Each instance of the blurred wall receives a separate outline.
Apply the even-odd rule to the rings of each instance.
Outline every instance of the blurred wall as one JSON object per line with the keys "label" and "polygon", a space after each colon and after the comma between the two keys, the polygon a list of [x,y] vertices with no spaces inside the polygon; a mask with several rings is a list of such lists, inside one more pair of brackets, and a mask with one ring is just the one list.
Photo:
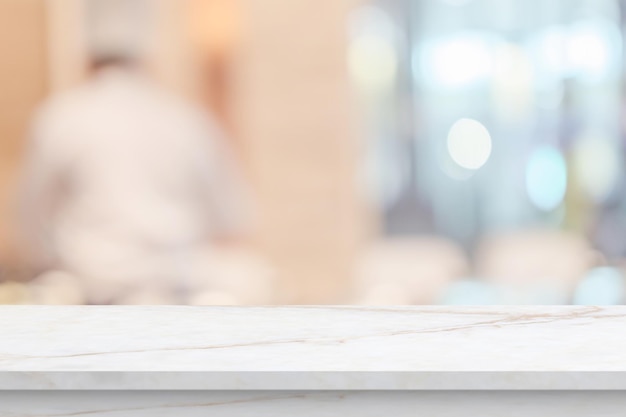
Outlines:
{"label": "blurred wall", "polygon": [[11,229],[13,217],[11,211],[13,189],[23,143],[31,113],[39,101],[43,98],[46,91],[46,83],[45,6],[45,0],[0,0],[0,182],[0,261],[13,267],[15,252]]}
{"label": "blurred wall", "polygon": [[281,302],[313,303],[340,302],[352,276],[354,256],[362,233],[362,217],[358,201],[356,179],[359,145],[354,129],[351,98],[346,68],[346,19],[351,7],[351,1],[323,0],[241,0],[245,31],[238,63],[236,100],[239,122],[249,157],[251,171],[259,197],[261,224],[259,236],[260,245],[279,267]]}
{"label": "blurred wall", "polygon": [[[300,0],[295,2],[280,0],[195,0],[211,3],[203,13],[217,15],[221,2],[232,24],[213,25],[214,31],[196,33],[201,47],[217,49],[217,55],[229,55],[229,103],[243,158],[257,195],[260,226],[255,238],[259,248],[272,260],[279,271],[281,293],[277,301],[284,303],[341,303],[353,273],[354,259],[362,234],[362,218],[357,191],[357,172],[360,147],[354,129],[350,86],[346,69],[346,19],[354,0]],[[7,195],[9,178],[18,162],[19,145],[32,110],[44,95],[48,79],[52,91],[61,91],[77,83],[83,77],[85,50],[81,0],[0,0],[0,40],[3,62],[12,64],[0,66],[0,127],[2,134],[2,196]],[[153,0],[162,18],[157,22],[158,46],[155,59],[166,83],[183,93],[189,93],[201,75],[194,71],[211,71],[210,62],[189,55],[180,18],[174,17],[187,2],[173,0]],[[0,241],[8,241],[7,228],[0,225]],[[215,21],[206,15],[199,23]],[[0,221],[5,222],[9,217],[2,212]]]}
{"label": "blurred wall", "polygon": [[75,86],[84,78],[86,54],[86,45],[84,20],[85,4],[83,0],[45,0],[46,28],[46,46],[48,50],[48,78],[51,93],[61,92]]}

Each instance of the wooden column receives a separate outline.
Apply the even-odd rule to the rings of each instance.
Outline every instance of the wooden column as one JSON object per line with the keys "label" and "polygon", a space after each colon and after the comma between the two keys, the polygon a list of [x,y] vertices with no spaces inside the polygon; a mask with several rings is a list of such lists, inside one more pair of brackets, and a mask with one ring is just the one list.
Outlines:
{"label": "wooden column", "polygon": [[16,252],[13,225],[14,221],[14,199],[15,183],[23,145],[32,113],[44,96],[47,86],[47,70],[45,36],[45,0],[0,0],[0,263],[9,268],[14,267]]}
{"label": "wooden column", "polygon": [[259,232],[260,244],[278,266],[280,273],[280,303],[328,303],[341,302],[352,273],[353,259],[361,232],[361,215],[358,207],[356,171],[359,148],[353,127],[351,97],[346,68],[346,21],[350,8],[350,1],[322,0],[241,0],[246,31],[238,64],[236,102],[241,130],[258,192],[261,226]]}

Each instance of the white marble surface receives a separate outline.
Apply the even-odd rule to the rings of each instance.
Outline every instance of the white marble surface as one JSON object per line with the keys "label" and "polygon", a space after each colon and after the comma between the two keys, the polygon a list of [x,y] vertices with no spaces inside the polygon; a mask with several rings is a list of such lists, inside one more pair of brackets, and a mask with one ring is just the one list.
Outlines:
{"label": "white marble surface", "polygon": [[626,390],[626,308],[570,307],[397,307],[383,308],[337,307],[199,308],[193,307],[0,307],[0,390],[400,390]]}
{"label": "white marble surface", "polygon": [[293,392],[195,391],[191,392],[131,391],[122,392],[118,391],[42,391],[38,392],[0,391],[0,417],[195,417],[379,417],[383,416],[408,417],[623,417],[626,409],[626,396],[621,392],[526,391],[522,392],[502,391],[495,392],[477,391],[445,391]]}

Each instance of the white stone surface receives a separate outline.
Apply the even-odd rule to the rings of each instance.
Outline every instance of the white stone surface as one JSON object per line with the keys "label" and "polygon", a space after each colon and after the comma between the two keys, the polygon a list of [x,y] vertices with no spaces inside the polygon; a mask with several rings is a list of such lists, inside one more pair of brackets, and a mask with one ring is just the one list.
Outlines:
{"label": "white stone surface", "polygon": [[430,417],[465,417],[469,416],[492,417],[622,417],[626,408],[626,397],[620,392],[548,392],[544,391],[524,392],[461,392],[456,391],[384,392],[220,392],[213,391],[195,392],[164,392],[142,391],[116,392],[0,392],[0,417],[74,417],[79,416],[100,417],[276,417],[378,417],[382,416],[405,417],[425,416]]}
{"label": "white stone surface", "polygon": [[277,307],[257,308],[217,307],[0,307],[0,390],[335,390],[626,390],[626,308],[572,307],[401,307],[379,308],[349,307]]}

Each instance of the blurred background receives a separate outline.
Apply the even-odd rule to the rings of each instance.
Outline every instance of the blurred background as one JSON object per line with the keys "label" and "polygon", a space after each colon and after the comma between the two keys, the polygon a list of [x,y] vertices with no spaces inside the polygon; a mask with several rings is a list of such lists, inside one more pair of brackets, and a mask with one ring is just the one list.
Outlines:
{"label": "blurred background", "polygon": [[[624,41],[626,0],[297,0],[0,0],[0,303],[33,304],[351,304],[374,305],[440,304],[621,304],[626,302],[626,114]],[[104,300],[97,297],[112,287],[126,288],[118,269],[92,264],[100,273],[99,286],[66,259],[79,257],[83,263],[102,247],[88,244],[66,255],[52,231],[44,256],[24,236],[23,224],[39,222],[19,202],[28,186],[29,163],[46,164],[33,156],[32,133],[51,128],[35,116],[62,98],[94,86],[93,62],[106,49],[136,42],[138,34],[142,37],[140,72],[157,88],[205,114],[217,127],[206,139],[222,142],[226,151],[207,161],[232,163],[248,196],[239,202],[252,220],[227,242],[212,233],[182,250],[172,239],[171,251],[142,248],[123,258],[131,263],[148,253],[151,258],[172,259],[171,286],[158,286],[149,278]],[[228,199],[236,177],[215,172],[223,187],[212,188],[210,198],[217,204]],[[92,151],[89,133],[79,139],[98,162],[113,173],[121,163],[109,153]],[[151,152],[150,132],[134,129],[145,140],[128,147],[139,154]],[[100,196],[102,212],[115,205],[94,183],[80,192]],[[82,178],[78,162],[68,159],[62,169]],[[81,132],[68,109],[64,132]],[[172,154],[169,161],[178,173],[188,168],[186,162]],[[150,163],[140,156],[132,162],[137,171],[148,172]],[[43,236],[61,220],[53,214],[39,232]],[[138,124],[157,127],[160,118],[147,116]],[[78,198],[76,192],[60,198],[63,206]],[[97,131],[108,141],[106,117]],[[218,229],[220,220],[207,214],[206,221]],[[86,119],[78,110],[74,119]]]}

